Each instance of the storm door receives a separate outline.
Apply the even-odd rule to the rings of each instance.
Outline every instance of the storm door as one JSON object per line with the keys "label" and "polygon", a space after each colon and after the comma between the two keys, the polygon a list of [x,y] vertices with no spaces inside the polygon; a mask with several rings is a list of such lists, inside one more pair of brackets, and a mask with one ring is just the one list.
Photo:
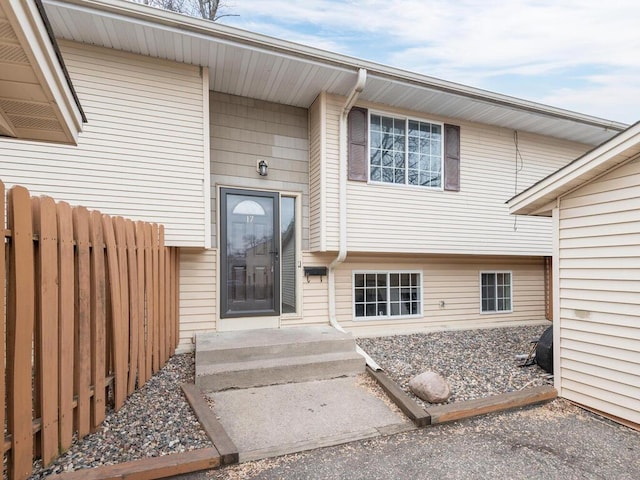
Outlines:
{"label": "storm door", "polygon": [[279,315],[280,311],[280,258],[279,194],[271,192],[257,192],[232,189],[221,189],[221,279],[222,283],[221,314],[222,318],[237,317],[268,316]]}

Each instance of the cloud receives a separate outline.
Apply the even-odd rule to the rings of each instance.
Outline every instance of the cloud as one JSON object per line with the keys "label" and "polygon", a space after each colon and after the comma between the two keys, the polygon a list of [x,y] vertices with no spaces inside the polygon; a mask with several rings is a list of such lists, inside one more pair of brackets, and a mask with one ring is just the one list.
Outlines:
{"label": "cloud", "polygon": [[[504,78],[512,78],[515,82],[504,92],[539,101],[558,100],[553,104],[567,108],[586,106],[585,112],[601,116],[615,114],[615,118],[630,121],[630,116],[640,116],[640,98],[632,80],[640,77],[640,35],[636,27],[640,12],[640,3],[636,0],[619,0],[612,2],[589,0],[433,0],[426,2],[422,0],[329,0],[307,1],[275,0],[236,0],[236,5],[228,11],[240,16],[223,19],[225,23],[328,50],[355,56],[446,79],[493,90],[495,85],[504,87]],[[519,91],[518,83],[531,86],[536,78],[554,90]],[[622,97],[634,93],[634,99]],[[608,71],[609,75],[594,74]]]}

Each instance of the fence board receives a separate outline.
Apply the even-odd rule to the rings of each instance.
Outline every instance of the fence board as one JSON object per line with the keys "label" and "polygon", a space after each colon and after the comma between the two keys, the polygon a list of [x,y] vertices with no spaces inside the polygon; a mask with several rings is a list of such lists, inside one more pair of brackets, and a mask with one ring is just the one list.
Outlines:
{"label": "fence board", "polygon": [[153,330],[154,334],[153,339],[153,371],[154,373],[158,371],[160,367],[160,327],[161,323],[159,317],[159,305],[160,301],[159,296],[159,277],[158,279],[159,260],[158,228],[156,224],[152,224],[152,233],[151,237],[152,245],[152,280],[153,302],[153,323],[154,325]]}
{"label": "fence board", "polygon": [[91,255],[91,344],[91,382],[94,387],[94,392],[91,402],[91,426],[92,430],[101,424],[105,418],[106,394],[105,375],[106,371],[106,283],[104,240],[102,229],[102,214],[97,211],[92,211],[90,216],[89,233],[92,246]]}
{"label": "fence board", "polygon": [[73,414],[74,344],[75,340],[74,325],[74,256],[72,210],[69,204],[65,202],[58,202],[57,207],[58,237],[59,301],[59,330],[58,334],[59,348],[59,439],[60,447],[63,451],[71,447],[73,432]]}
{"label": "fence board", "polygon": [[175,339],[174,346],[174,352],[178,345],[180,336],[179,327],[179,321],[180,300],[179,289],[180,267],[180,256],[179,249],[173,247],[172,254],[174,261],[173,284],[174,286],[172,295],[174,306],[173,312],[174,322],[174,329],[175,333],[174,338]]}
{"label": "fence board", "polygon": [[162,324],[159,329],[159,341],[160,359],[161,365],[165,363],[168,357],[167,340],[168,332],[165,311],[166,313],[165,281],[166,283],[165,272],[166,263],[163,249],[164,247],[164,226],[160,225],[158,229],[158,258],[159,262],[157,275],[159,284],[158,287],[158,295],[159,317],[160,321]]}
{"label": "fence board", "polygon": [[37,312],[36,329],[38,341],[36,350],[38,354],[39,414],[41,418],[40,447],[41,457],[44,465],[48,464],[58,456],[58,403],[59,399],[58,386],[59,359],[58,344],[58,240],[55,202],[51,197],[33,198],[34,229],[39,238],[38,258],[39,268]]}
{"label": "fence board", "polygon": [[79,438],[82,438],[91,432],[90,419],[90,406],[91,356],[90,343],[91,339],[90,316],[90,260],[89,237],[89,211],[84,207],[73,208],[74,239],[76,243],[76,307],[75,312],[76,332],[75,353],[76,357],[84,360],[76,363],[74,383],[77,398],[76,415],[76,427]]}
{"label": "fence board", "polygon": [[151,224],[145,224],[144,232],[145,258],[145,281],[146,297],[147,319],[147,332],[145,348],[146,350],[146,365],[147,379],[153,374],[153,341],[155,333],[154,330],[154,318],[155,314],[153,298],[153,267],[152,243],[151,239],[152,233],[152,229]]}
{"label": "fence board", "polygon": [[136,383],[138,359],[138,338],[140,334],[140,319],[138,315],[139,310],[138,299],[138,280],[134,224],[132,220],[126,220],[125,225],[126,245],[128,265],[129,306],[130,325],[129,346],[129,367],[128,390],[128,396],[134,392]]}
{"label": "fence board", "polygon": [[141,388],[149,378],[147,373],[146,364],[146,357],[145,342],[146,332],[145,309],[144,294],[145,296],[145,265],[144,260],[145,256],[144,243],[144,223],[140,221],[135,223],[135,233],[137,270],[138,302],[138,315],[140,328],[138,338],[138,359],[137,363],[138,373],[138,388]]}
{"label": "fence board", "polygon": [[7,402],[7,425],[12,436],[9,478],[14,479],[25,479],[32,473],[33,444],[32,431],[32,404],[33,400],[32,379],[32,346],[35,316],[34,302],[35,298],[34,259],[31,205],[29,193],[24,187],[15,186],[9,191],[8,204],[8,225],[12,232],[12,246],[9,257],[10,266],[8,314],[7,323],[7,388],[10,393]]}
{"label": "fence board", "polygon": [[123,217],[114,217],[114,224],[118,261],[121,303],[121,324],[119,341],[124,359],[124,370],[120,373],[116,372],[117,375],[122,374],[122,383],[124,383],[124,396],[126,399],[127,391],[129,368],[129,333],[130,329],[129,312],[129,295],[128,284],[127,261],[125,223]]}
{"label": "fence board", "polygon": [[[5,186],[0,179],[0,232],[3,234],[0,242],[0,285],[5,286],[6,282],[5,247]],[[6,397],[5,376],[5,361],[0,361],[0,402],[0,423],[3,427],[3,434],[0,438],[0,451],[4,459],[5,448],[4,436]],[[0,359],[4,359],[5,355],[6,335],[5,337],[6,311],[5,292],[0,297]]]}
{"label": "fence board", "polygon": [[110,311],[111,315],[110,324],[111,328],[110,337],[111,351],[114,373],[115,371],[114,386],[114,409],[119,410],[124,403],[126,396],[126,354],[121,341],[123,320],[122,315],[122,305],[120,279],[118,256],[114,228],[114,220],[110,217],[104,214],[103,219],[103,233],[106,246],[107,269],[108,271],[110,299],[111,306]]}
{"label": "fence board", "polygon": [[172,267],[170,251],[167,249],[160,253],[163,254],[165,258],[165,276],[164,274],[165,282],[165,320],[166,330],[167,358],[170,358],[173,354],[173,333],[172,324],[173,326],[172,317],[173,319],[171,301],[171,275]]}

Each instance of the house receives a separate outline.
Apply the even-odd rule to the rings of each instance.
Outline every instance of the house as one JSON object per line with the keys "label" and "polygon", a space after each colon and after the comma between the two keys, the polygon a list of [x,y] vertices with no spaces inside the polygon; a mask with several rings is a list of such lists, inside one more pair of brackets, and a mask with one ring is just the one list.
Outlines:
{"label": "house", "polygon": [[[511,218],[505,201],[624,129],[626,125],[502,95],[120,0],[41,0],[87,122],[70,144],[52,144],[8,138],[1,140],[0,177],[8,185],[23,184],[32,191],[100,211],[165,224],[166,244],[180,247],[180,283],[181,351],[190,350],[195,332],[290,327],[331,323],[359,335],[402,333],[448,328],[467,328],[525,324],[545,320],[545,258],[552,255],[552,221],[543,217]],[[3,1],[3,9],[20,3]]]}
{"label": "house", "polygon": [[509,201],[509,209],[513,214],[551,217],[553,225],[554,353],[554,372],[555,386],[561,396],[635,426],[640,427],[640,323],[638,313],[640,302],[640,151],[640,122],[636,124],[535,184]]}

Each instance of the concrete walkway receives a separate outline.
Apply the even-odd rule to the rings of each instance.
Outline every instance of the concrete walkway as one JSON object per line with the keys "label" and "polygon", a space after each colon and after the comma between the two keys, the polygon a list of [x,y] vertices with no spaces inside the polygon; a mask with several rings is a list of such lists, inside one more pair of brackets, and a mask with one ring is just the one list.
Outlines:
{"label": "concrete walkway", "polygon": [[303,453],[225,467],[221,469],[176,477],[182,480],[230,480],[234,479],[289,480],[321,480],[398,479],[404,478],[427,479],[483,480],[487,478],[541,480],[555,479],[572,480],[637,480],[640,476],[640,433],[589,413],[560,399],[550,403],[521,410],[499,413],[411,431],[407,433],[365,440],[344,445],[314,450]]}
{"label": "concrete walkway", "polygon": [[410,430],[416,427],[403,414],[376,395],[370,379],[365,375],[332,379],[222,391],[206,394],[214,404],[214,412],[219,421],[238,448],[240,462],[275,456]]}

